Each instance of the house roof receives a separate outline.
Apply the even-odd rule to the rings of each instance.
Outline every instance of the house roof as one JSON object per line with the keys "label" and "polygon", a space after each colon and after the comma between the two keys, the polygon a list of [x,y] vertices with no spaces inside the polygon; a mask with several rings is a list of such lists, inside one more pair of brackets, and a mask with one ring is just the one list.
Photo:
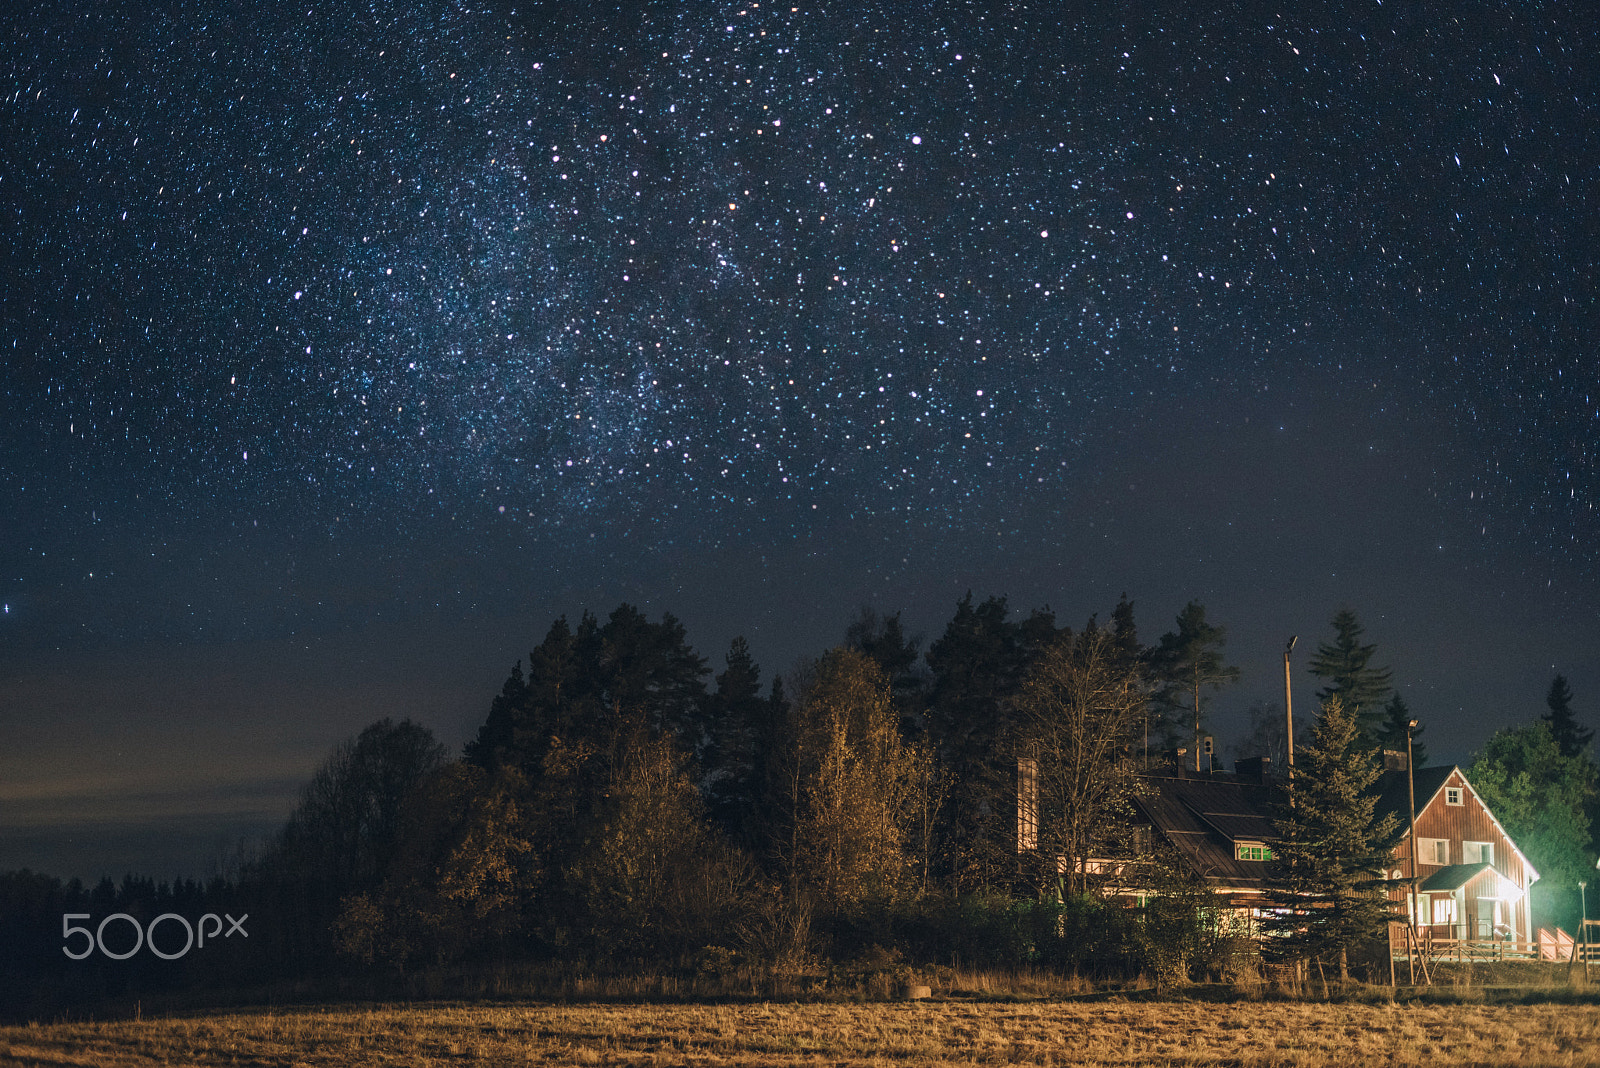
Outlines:
{"label": "house roof", "polygon": [[[1375,815],[1380,819],[1385,815],[1395,816],[1404,834],[1409,834],[1410,801],[1406,771],[1390,769],[1384,772],[1376,784],[1379,792]],[[1459,769],[1453,765],[1430,766],[1415,770],[1415,794],[1417,813],[1421,813],[1444,786],[1452,774]]]}
{"label": "house roof", "polygon": [[1481,863],[1449,865],[1439,869],[1422,882],[1418,888],[1422,892],[1443,892],[1461,889],[1486,872],[1495,871],[1490,863]]}
{"label": "house roof", "polygon": [[[1420,815],[1441,792],[1453,774],[1460,774],[1461,781],[1519,857],[1527,871],[1529,885],[1538,880],[1540,875],[1472,785],[1460,768],[1454,764],[1415,769],[1416,812]],[[1378,781],[1379,799],[1375,815],[1394,814],[1399,822],[1400,833],[1399,840],[1403,841],[1410,835],[1409,820],[1410,811],[1407,787],[1407,776],[1404,770],[1387,770]]]}
{"label": "house roof", "polygon": [[[1279,837],[1274,827],[1275,809],[1282,787],[1235,776],[1198,778],[1152,775],[1141,779],[1144,788],[1135,803],[1155,828],[1185,857],[1192,869],[1216,886],[1252,889],[1261,887],[1268,877],[1270,862],[1236,860],[1235,843],[1244,842],[1272,843]],[[1375,783],[1378,799],[1375,816],[1395,815],[1402,841],[1409,833],[1409,803],[1406,772],[1390,770]],[[1446,784],[1460,769],[1452,764],[1415,769],[1416,808],[1420,815],[1442,792]],[[1420,889],[1455,890],[1493,867],[1487,864],[1449,865],[1430,876]],[[1507,839],[1528,870],[1530,884],[1539,876],[1507,835]],[[1463,773],[1460,782],[1482,803]],[[1486,804],[1483,810],[1500,826]]]}
{"label": "house roof", "polygon": [[1272,823],[1274,788],[1254,781],[1216,778],[1194,779],[1150,775],[1141,780],[1143,788],[1135,802],[1157,830],[1183,855],[1193,869],[1214,885],[1247,889],[1260,888],[1267,875],[1267,862],[1236,860],[1235,842],[1272,842],[1277,836]]}

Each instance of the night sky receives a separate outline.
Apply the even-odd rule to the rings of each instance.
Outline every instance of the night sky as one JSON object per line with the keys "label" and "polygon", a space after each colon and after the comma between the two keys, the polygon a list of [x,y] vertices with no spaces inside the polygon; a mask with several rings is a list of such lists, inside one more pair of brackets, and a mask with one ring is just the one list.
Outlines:
{"label": "night sky", "polygon": [[1600,381],[1597,15],[1582,4],[1235,4],[1209,14],[1185,4],[324,2],[249,3],[44,3],[0,18],[0,864],[68,876],[206,874],[244,837],[272,829],[331,745],[381,716],[418,718],[454,747],[474,732],[505,675],[556,618],[632,604],[678,616],[715,670],[734,634],[748,636],[766,679],[837,641],[858,606],[894,611],[931,641],[967,589],[1079,625],[1127,592],[1150,643],[1189,599],[1204,601],[1245,678],[1213,702],[1223,743],[1255,701],[1281,701],[1283,642],[1298,633],[1295,712],[1309,721],[1317,681],[1302,671],[1338,607],[1355,609],[1441,760],[1466,761],[1494,729],[1538,716],[1552,674],[1569,677],[1581,721],[1600,727]]}

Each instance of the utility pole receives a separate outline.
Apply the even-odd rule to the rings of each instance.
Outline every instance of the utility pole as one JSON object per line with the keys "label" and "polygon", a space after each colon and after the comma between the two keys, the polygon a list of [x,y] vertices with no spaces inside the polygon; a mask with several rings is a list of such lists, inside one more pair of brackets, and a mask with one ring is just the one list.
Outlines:
{"label": "utility pole", "polygon": [[1294,742],[1290,661],[1290,655],[1297,641],[1297,636],[1292,636],[1287,643],[1284,653],[1285,702],[1286,708],[1286,753],[1289,779],[1293,779],[1294,755]]}
{"label": "utility pole", "polygon": [[[1417,862],[1418,842],[1416,830],[1416,820],[1414,772],[1412,753],[1412,734],[1419,721],[1411,718],[1406,726],[1409,830],[1409,850],[1410,884],[1408,908],[1411,943],[1415,946],[1418,906],[1418,893]],[[1411,983],[1415,986],[1415,957],[1408,945],[1408,959],[1411,969]]]}

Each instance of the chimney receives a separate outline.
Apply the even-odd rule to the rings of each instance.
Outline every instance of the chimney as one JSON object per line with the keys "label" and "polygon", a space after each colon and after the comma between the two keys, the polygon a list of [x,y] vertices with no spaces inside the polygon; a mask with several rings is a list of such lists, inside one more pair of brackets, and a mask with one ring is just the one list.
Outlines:
{"label": "chimney", "polygon": [[1235,771],[1240,779],[1264,784],[1269,780],[1271,757],[1263,755],[1237,759],[1235,763]]}
{"label": "chimney", "polygon": [[1038,760],[1033,757],[1018,757],[1017,762],[1017,849],[1019,853],[1038,848]]}
{"label": "chimney", "polygon": [[1171,761],[1175,777],[1182,779],[1188,777],[1186,763],[1184,759],[1188,752],[1186,747],[1178,747],[1167,750],[1166,754]]}

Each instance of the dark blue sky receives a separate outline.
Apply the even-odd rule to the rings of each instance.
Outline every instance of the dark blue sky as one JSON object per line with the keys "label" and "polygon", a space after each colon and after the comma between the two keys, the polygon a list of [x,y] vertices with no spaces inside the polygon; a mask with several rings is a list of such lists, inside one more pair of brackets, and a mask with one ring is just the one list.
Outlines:
{"label": "dark blue sky", "polygon": [[1596,21],[1565,4],[1298,4],[1287,18],[1250,5],[1084,12],[1052,4],[340,3],[300,8],[92,3],[8,15],[0,55],[0,496],[0,727],[0,864],[75,874],[194,871],[286,814],[294,789],[334,742],[380,716],[414,715],[455,745],[477,727],[503,675],[557,616],[625,601],[677,614],[715,667],[732,635],[747,634],[767,676],[837,640],[857,605],[900,611],[931,639],[968,589],[1079,622],[1129,593],[1148,642],[1193,598],[1226,626],[1245,681],[1216,700],[1222,734],[1256,701],[1278,699],[1281,644],[1297,633],[1307,657],[1341,604],[1358,612],[1441,758],[1463,760],[1496,728],[1537,715],[1551,674],[1565,672],[1591,725],[1599,696],[1597,590]]}

